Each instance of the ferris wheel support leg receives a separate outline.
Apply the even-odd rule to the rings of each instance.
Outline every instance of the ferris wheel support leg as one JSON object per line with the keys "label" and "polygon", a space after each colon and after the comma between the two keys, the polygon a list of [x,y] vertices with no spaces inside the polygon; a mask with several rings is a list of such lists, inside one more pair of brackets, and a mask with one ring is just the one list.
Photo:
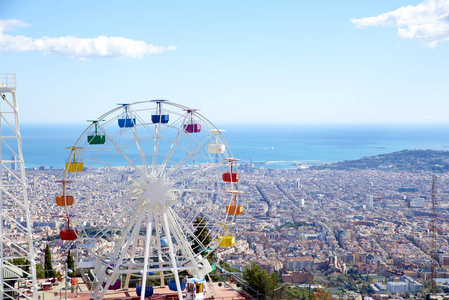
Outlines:
{"label": "ferris wheel support leg", "polygon": [[[136,237],[137,233],[136,229],[134,229],[131,236],[130,240],[133,241],[132,244],[132,248],[130,257],[131,261],[134,261],[135,256],[137,249],[137,244]],[[140,205],[138,209],[142,212],[140,215],[136,215],[133,219],[136,223],[140,224],[143,220],[144,214],[145,209],[141,206]],[[130,272],[126,277],[125,284],[123,289],[129,289],[129,284],[131,276]],[[127,233],[132,228],[130,226],[126,229]],[[129,247],[130,246],[125,246],[126,252]],[[131,270],[132,268],[130,265],[127,270]],[[130,222],[131,225],[134,222]]]}
{"label": "ferris wheel support leg", "polygon": [[[126,277],[125,284],[123,288],[124,290],[128,290],[129,288],[129,284],[131,276],[131,273],[130,273],[126,275]],[[134,261],[135,255],[137,248],[137,242],[134,242],[132,250],[132,253],[129,260]],[[130,270],[133,268],[130,266],[129,265],[128,270]]]}
{"label": "ferris wheel support leg", "polygon": [[183,299],[182,294],[181,288],[178,271],[176,261],[175,252],[174,254],[173,244],[170,232],[169,224],[167,216],[167,211],[165,206],[163,207],[162,208],[162,213],[164,225],[164,229],[168,241],[170,257],[172,262],[174,277],[175,275],[175,280],[177,288],[178,294],[179,299]]}
{"label": "ferris wheel support leg", "polygon": [[151,247],[150,241],[151,243],[152,227],[153,219],[154,207],[152,204],[149,209],[147,226],[146,239],[145,251],[144,262],[144,267],[142,281],[141,285],[142,289],[141,296],[141,300],[144,300],[145,298],[146,285],[146,281],[148,273],[148,265]]}
{"label": "ferris wheel support leg", "polygon": [[[101,284],[98,285],[94,293],[95,299],[103,299],[108,289],[112,282],[113,278],[117,278],[117,276],[111,275],[107,281],[105,286],[102,291],[100,297],[96,296],[102,287]],[[127,253],[128,250],[131,244],[131,241],[135,239],[131,237],[126,243],[123,250],[120,245],[120,250],[116,249],[114,252],[113,257],[117,257],[120,252]],[[142,209],[137,209],[142,213],[136,215],[134,219],[137,219],[137,224],[140,224],[143,220],[146,211],[147,206],[138,206]],[[120,266],[122,264],[124,255],[120,255],[120,256],[113,270],[113,274],[118,274]],[[132,233],[132,237],[137,237],[139,226],[135,226]],[[101,277],[104,277],[106,268],[103,268],[102,275]],[[131,226],[128,226],[125,231],[129,233]]]}
{"label": "ferris wheel support leg", "polygon": [[[209,277],[210,278],[208,274],[204,275],[204,272],[201,272],[198,262],[188,242],[180,233],[176,231],[176,227],[174,227],[173,233],[175,236],[175,238],[180,244],[183,248],[183,251],[186,251],[189,258],[192,263],[194,270],[191,271],[193,276],[199,278],[203,278]],[[170,207],[168,210],[168,216],[170,221],[173,225],[177,224],[177,228],[181,228],[179,223],[175,219],[173,210]],[[213,289],[211,289],[209,285],[206,284],[204,285],[209,297],[214,297],[215,293]],[[200,259],[202,254],[199,254]],[[193,235],[193,233],[190,234]]]}
{"label": "ferris wheel support leg", "polygon": [[[163,268],[162,259],[162,254],[160,236],[159,217],[157,213],[157,211],[154,215],[155,220],[155,224],[158,252],[158,261],[160,262],[159,267],[160,268],[162,269]],[[165,287],[164,272],[161,271],[160,274],[160,287]]]}

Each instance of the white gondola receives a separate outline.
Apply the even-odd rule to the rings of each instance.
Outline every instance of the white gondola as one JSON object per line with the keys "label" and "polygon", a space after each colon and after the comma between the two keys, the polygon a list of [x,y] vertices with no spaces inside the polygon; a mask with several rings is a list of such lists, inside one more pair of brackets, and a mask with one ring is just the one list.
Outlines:
{"label": "white gondola", "polygon": [[221,154],[225,152],[226,148],[224,144],[222,143],[218,137],[218,136],[220,133],[225,131],[226,130],[212,129],[214,130],[209,130],[215,135],[215,139],[208,145],[208,149],[209,153],[214,154]]}
{"label": "white gondola", "polygon": [[189,278],[187,279],[186,290],[186,299],[189,300],[202,300],[206,299],[205,296],[205,288],[206,282],[204,278],[203,279],[195,278]]}

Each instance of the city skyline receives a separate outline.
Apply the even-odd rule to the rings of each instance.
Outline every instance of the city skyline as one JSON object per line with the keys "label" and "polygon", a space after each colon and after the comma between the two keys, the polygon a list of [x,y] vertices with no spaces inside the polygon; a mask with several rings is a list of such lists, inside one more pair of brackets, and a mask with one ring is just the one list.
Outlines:
{"label": "city skyline", "polygon": [[449,27],[445,17],[449,8],[449,1],[378,1],[374,3],[351,1],[340,3],[325,1],[306,3],[290,1],[271,2],[261,1],[214,3],[205,2],[185,3],[179,1],[167,2],[86,2],[69,3],[54,1],[29,2],[0,0],[0,58],[2,62],[2,73],[16,73],[21,123],[79,123],[86,119],[96,118],[118,103],[155,99],[167,99],[195,108],[215,123],[449,123],[445,110],[448,96],[446,79]]}

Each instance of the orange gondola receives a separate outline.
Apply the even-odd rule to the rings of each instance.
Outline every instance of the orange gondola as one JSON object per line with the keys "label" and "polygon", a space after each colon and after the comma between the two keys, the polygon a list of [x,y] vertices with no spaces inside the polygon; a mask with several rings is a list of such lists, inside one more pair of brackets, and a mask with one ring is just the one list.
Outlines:
{"label": "orange gondola", "polygon": [[56,196],[56,202],[57,206],[69,206],[73,205],[74,201],[74,200],[73,196],[67,196],[66,193],[65,185],[66,183],[70,183],[72,181],[68,181],[63,180],[59,181],[55,181],[58,183],[62,183],[63,185],[63,195],[61,196]]}
{"label": "orange gondola", "polygon": [[226,211],[228,214],[229,215],[239,215],[243,214],[244,209],[242,205],[237,205],[237,194],[241,194],[243,192],[235,191],[227,191],[227,193],[232,193],[234,196],[234,204],[226,206]]}

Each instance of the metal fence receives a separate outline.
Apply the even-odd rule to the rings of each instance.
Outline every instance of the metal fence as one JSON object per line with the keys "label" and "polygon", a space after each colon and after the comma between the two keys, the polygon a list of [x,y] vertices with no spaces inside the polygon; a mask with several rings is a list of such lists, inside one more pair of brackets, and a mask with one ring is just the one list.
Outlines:
{"label": "metal fence", "polygon": [[[246,299],[267,300],[305,300],[308,298],[302,298],[294,295],[287,291],[285,285],[281,285],[273,290],[272,295],[266,295],[255,290],[245,283],[240,273],[231,273],[224,271],[224,273],[220,274],[221,283],[231,288],[242,294]],[[220,299],[219,297],[214,299]]]}

